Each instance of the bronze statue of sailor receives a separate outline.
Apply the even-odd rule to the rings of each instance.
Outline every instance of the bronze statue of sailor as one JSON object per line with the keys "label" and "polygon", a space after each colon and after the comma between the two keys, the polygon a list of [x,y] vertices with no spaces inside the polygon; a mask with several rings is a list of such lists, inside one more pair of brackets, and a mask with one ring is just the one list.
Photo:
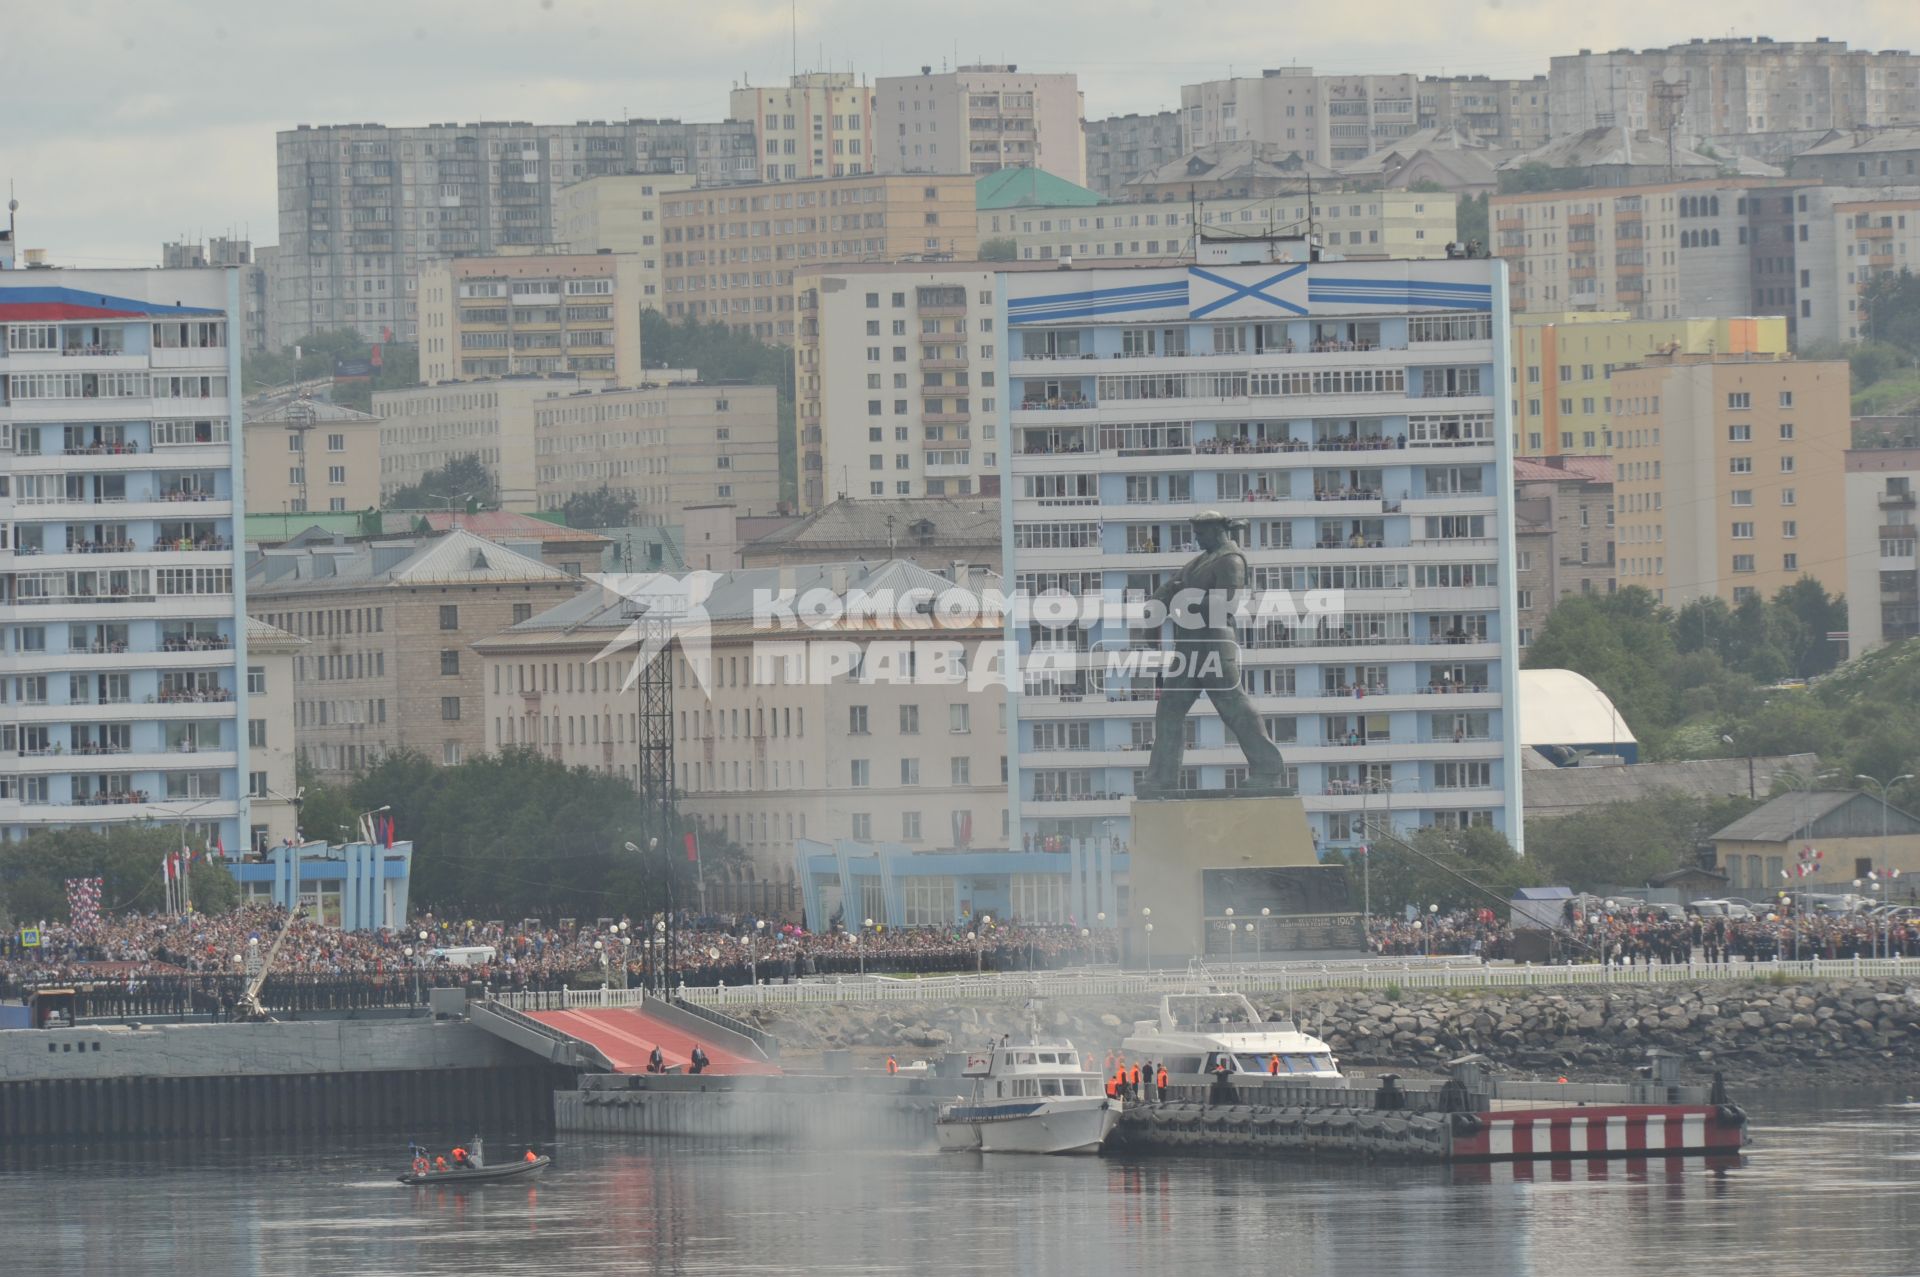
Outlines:
{"label": "bronze statue of sailor", "polygon": [[1205,693],[1250,767],[1245,791],[1273,793],[1281,789],[1282,758],[1241,685],[1238,646],[1231,613],[1238,596],[1248,587],[1249,571],[1245,555],[1231,535],[1236,521],[1218,511],[1206,511],[1194,517],[1191,524],[1202,551],[1157,589],[1150,598],[1165,607],[1174,632],[1173,651],[1167,668],[1161,674],[1151,757],[1141,792],[1145,797],[1177,792],[1184,739],[1184,720],[1199,696]]}

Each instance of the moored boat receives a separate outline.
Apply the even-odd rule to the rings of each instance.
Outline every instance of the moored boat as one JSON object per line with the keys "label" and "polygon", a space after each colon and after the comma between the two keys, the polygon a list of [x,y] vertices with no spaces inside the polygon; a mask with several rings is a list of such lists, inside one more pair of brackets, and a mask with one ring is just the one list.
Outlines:
{"label": "moored boat", "polygon": [[1173,1075],[1215,1076],[1224,1062],[1226,1074],[1274,1074],[1286,1078],[1340,1079],[1342,1075],[1328,1043],[1302,1031],[1290,1020],[1263,1021],[1249,1000],[1241,994],[1202,990],[1167,994],[1162,998],[1157,1021],[1137,1021],[1121,1048],[1128,1058],[1162,1062]]}
{"label": "moored boat", "polygon": [[974,1080],[972,1096],[942,1106],[934,1124],[942,1150],[1058,1154],[1099,1152],[1120,1118],[1121,1103],[1104,1095],[1104,1078],[1085,1067],[1071,1041],[1042,1041],[1036,1038],[1020,1045],[1005,1043],[968,1055],[964,1075]]}
{"label": "moored boat", "polygon": [[485,1163],[482,1141],[476,1138],[468,1152],[466,1163],[439,1169],[429,1162],[423,1151],[416,1150],[410,1170],[397,1177],[400,1183],[406,1185],[436,1185],[484,1182],[513,1178],[537,1173],[551,1163],[550,1156],[543,1155],[495,1164]]}

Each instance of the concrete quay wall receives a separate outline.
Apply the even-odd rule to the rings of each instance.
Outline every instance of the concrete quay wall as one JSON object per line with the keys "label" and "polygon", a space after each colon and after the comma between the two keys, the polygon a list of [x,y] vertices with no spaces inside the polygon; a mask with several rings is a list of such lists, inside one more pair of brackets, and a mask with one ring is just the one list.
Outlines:
{"label": "concrete quay wall", "polygon": [[527,1063],[526,1054],[466,1021],[439,1021],[422,1018],[409,1020],[313,1020],[293,1022],[82,1026],[72,1028],[0,1031],[0,1082],[90,1078],[321,1074],[356,1071],[499,1067]]}

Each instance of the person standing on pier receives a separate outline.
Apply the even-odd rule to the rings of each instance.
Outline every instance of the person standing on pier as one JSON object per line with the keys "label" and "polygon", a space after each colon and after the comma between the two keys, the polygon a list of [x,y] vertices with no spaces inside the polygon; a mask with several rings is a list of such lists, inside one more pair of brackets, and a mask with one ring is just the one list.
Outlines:
{"label": "person standing on pier", "polygon": [[1169,1086],[1169,1073],[1163,1060],[1157,1065],[1155,1077],[1156,1102],[1164,1102]]}

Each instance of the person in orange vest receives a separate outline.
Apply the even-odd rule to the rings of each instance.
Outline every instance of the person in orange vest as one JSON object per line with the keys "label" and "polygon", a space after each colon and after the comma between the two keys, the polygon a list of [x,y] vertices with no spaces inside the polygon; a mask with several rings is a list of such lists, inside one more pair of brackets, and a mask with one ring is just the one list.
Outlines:
{"label": "person in orange vest", "polygon": [[1113,1077],[1113,1094],[1119,1098],[1125,1098],[1126,1076],[1124,1063],[1116,1065]]}
{"label": "person in orange vest", "polygon": [[1109,1100],[1117,1099],[1119,1094],[1118,1079],[1116,1075],[1107,1075],[1105,1082],[1105,1089],[1106,1095]]}
{"label": "person in orange vest", "polygon": [[450,1151],[455,1168],[465,1168],[468,1164],[468,1156],[464,1147],[457,1146]]}
{"label": "person in orange vest", "polygon": [[1116,1061],[1114,1052],[1110,1049],[1105,1056],[1103,1067],[1103,1072],[1111,1072],[1115,1067]]}
{"label": "person in orange vest", "polygon": [[1141,1088],[1142,1084],[1142,1069],[1137,1061],[1131,1068],[1129,1075],[1129,1098],[1144,1098]]}
{"label": "person in orange vest", "polygon": [[1169,1073],[1163,1061],[1158,1067],[1156,1075],[1156,1100],[1164,1101],[1169,1085]]}
{"label": "person in orange vest", "polygon": [[446,1160],[444,1156],[437,1155],[434,1159],[434,1168],[435,1172],[444,1172],[449,1169]]}
{"label": "person in orange vest", "polygon": [[523,1160],[528,1163],[532,1163],[538,1160],[536,1155],[532,1149],[528,1148],[525,1152]]}
{"label": "person in orange vest", "polygon": [[896,1058],[890,1053],[886,1058],[885,1066],[886,1072],[890,1075],[898,1074],[899,1068]]}
{"label": "person in orange vest", "polygon": [[1281,1071],[1281,1061],[1280,1056],[1276,1053],[1272,1053],[1268,1062],[1268,1070],[1270,1076],[1278,1076]]}

